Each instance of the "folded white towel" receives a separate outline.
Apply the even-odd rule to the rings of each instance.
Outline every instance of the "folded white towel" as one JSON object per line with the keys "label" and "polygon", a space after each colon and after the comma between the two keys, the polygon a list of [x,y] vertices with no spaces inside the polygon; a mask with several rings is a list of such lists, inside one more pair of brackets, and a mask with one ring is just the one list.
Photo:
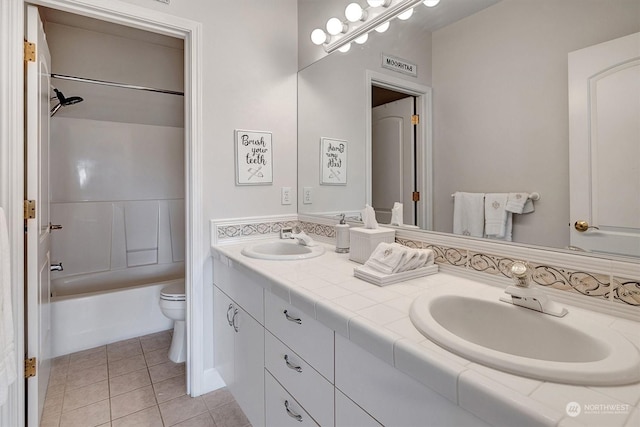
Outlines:
{"label": "folded white towel", "polygon": [[12,310],[10,256],[10,252],[7,223],[4,211],[0,206],[0,322],[0,407],[6,402],[8,395],[8,387],[17,379],[16,364],[16,352],[14,338],[14,327]]}
{"label": "folded white towel", "polygon": [[433,264],[435,257],[434,252],[430,249],[410,249],[409,251],[413,253],[413,256],[404,263],[405,264],[399,267],[397,272],[401,272],[408,271],[424,267]]}
{"label": "folded white towel", "polygon": [[507,195],[506,193],[489,193],[485,195],[485,200],[484,204],[485,208],[485,236],[493,238],[504,238],[505,234],[508,217],[506,209]]}
{"label": "folded white towel", "polygon": [[454,195],[454,208],[453,233],[456,234],[477,237],[483,237],[484,233],[485,220],[484,215],[484,193],[474,193],[456,192]]}
{"label": "folded white towel", "polygon": [[393,274],[401,264],[402,266],[406,260],[408,253],[408,248],[396,243],[389,243],[381,242],[374,250],[370,257],[365,263],[369,267],[386,274]]}
{"label": "folded white towel", "polygon": [[[520,214],[532,212],[534,210],[533,206],[533,202],[529,198],[529,193],[519,192],[521,193],[509,193],[507,198],[506,209],[509,212]],[[525,213],[525,208],[528,210]]]}

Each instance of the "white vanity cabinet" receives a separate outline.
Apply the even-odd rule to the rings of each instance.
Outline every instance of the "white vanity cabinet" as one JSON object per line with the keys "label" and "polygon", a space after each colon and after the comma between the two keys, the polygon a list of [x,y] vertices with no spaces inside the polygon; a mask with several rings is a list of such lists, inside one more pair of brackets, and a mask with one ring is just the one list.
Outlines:
{"label": "white vanity cabinet", "polygon": [[335,389],[335,422],[336,426],[353,427],[380,427],[383,426],[350,399],[339,390]]}
{"label": "white vanity cabinet", "polygon": [[480,427],[486,424],[441,395],[374,356],[318,321],[312,316],[269,291],[269,281],[229,260],[223,261],[215,259],[214,267],[214,365],[253,426],[284,427],[288,426],[357,427],[438,425]]}
{"label": "white vanity cabinet", "polygon": [[[263,288],[239,272],[219,262],[214,266],[218,273],[214,275],[214,365],[248,418],[253,426],[264,426],[264,328],[262,324],[263,302]],[[222,288],[235,288],[233,293],[241,299],[240,303],[223,292]],[[251,315],[245,306],[259,316],[258,320]]]}
{"label": "white vanity cabinet", "polygon": [[[382,361],[340,335],[336,334],[335,353],[336,364],[335,375],[336,393],[342,392],[383,425],[398,427],[412,427],[424,425],[468,427],[489,427],[486,423],[434,391]],[[353,409],[349,416],[353,416]]]}

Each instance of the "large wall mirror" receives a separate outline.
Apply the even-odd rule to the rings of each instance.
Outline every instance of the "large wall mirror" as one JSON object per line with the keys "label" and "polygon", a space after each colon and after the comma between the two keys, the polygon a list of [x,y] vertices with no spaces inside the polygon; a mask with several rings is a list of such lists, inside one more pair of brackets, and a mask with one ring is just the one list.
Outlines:
{"label": "large wall mirror", "polygon": [[[640,50],[636,33],[640,32],[640,0],[443,0],[434,8],[417,5],[409,21],[393,20],[385,33],[372,32],[365,44],[353,44],[348,52],[325,54],[321,46],[312,45],[309,35],[314,28],[321,27],[332,16],[344,17],[344,8],[352,0],[299,0],[298,147],[298,213],[328,216],[358,212],[372,200],[372,180],[381,176],[373,163],[382,156],[372,153],[378,104],[392,105],[378,99],[390,94],[393,104],[406,97],[421,116],[416,133],[420,146],[413,154],[413,180],[423,202],[420,208],[406,207],[416,215],[404,222],[428,230],[452,234],[455,192],[486,193],[538,192],[540,196],[530,214],[513,215],[512,241],[519,243],[561,249],[570,248],[608,254],[640,255],[640,98]],[[593,81],[591,73],[573,70],[603,56],[602,45],[625,37],[636,59],[623,62],[619,79],[631,89],[622,91],[612,79]],[[324,137],[348,142],[346,185],[321,185],[320,145]],[[392,55],[417,66],[417,77],[382,67],[382,55]],[[622,243],[623,248],[594,246],[590,243],[608,232],[612,235],[630,234],[636,237]],[[381,168],[401,181],[406,163],[384,155]],[[581,117],[600,133],[580,135],[586,145],[578,147],[570,139],[583,132],[572,128]],[[594,94],[608,85],[616,86],[597,102],[600,109],[608,108],[601,118],[594,116]],[[575,222],[582,220],[601,229],[590,228],[576,239]],[[570,105],[581,98],[586,107],[581,114],[570,111]],[[586,200],[586,212],[575,211],[575,198]],[[627,121],[623,139],[618,136],[620,117]],[[584,74],[584,82],[570,85],[571,75]],[[568,66],[574,55],[579,66]]]}

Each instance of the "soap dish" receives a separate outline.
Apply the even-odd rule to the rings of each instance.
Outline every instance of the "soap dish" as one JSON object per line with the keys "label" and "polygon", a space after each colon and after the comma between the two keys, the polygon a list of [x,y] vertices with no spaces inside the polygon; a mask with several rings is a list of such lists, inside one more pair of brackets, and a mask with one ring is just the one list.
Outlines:
{"label": "soap dish", "polygon": [[373,269],[365,265],[354,268],[354,276],[361,279],[378,286],[384,286],[433,274],[438,273],[438,265],[436,264],[431,265],[399,273],[386,274]]}

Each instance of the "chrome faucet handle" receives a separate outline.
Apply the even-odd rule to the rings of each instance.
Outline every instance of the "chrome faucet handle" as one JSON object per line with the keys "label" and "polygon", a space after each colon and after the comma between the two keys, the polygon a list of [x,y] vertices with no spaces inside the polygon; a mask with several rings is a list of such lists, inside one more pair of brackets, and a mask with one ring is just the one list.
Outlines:
{"label": "chrome faucet handle", "polygon": [[523,287],[529,287],[529,278],[530,266],[526,262],[522,261],[514,261],[509,268],[509,270],[514,281],[516,286]]}

